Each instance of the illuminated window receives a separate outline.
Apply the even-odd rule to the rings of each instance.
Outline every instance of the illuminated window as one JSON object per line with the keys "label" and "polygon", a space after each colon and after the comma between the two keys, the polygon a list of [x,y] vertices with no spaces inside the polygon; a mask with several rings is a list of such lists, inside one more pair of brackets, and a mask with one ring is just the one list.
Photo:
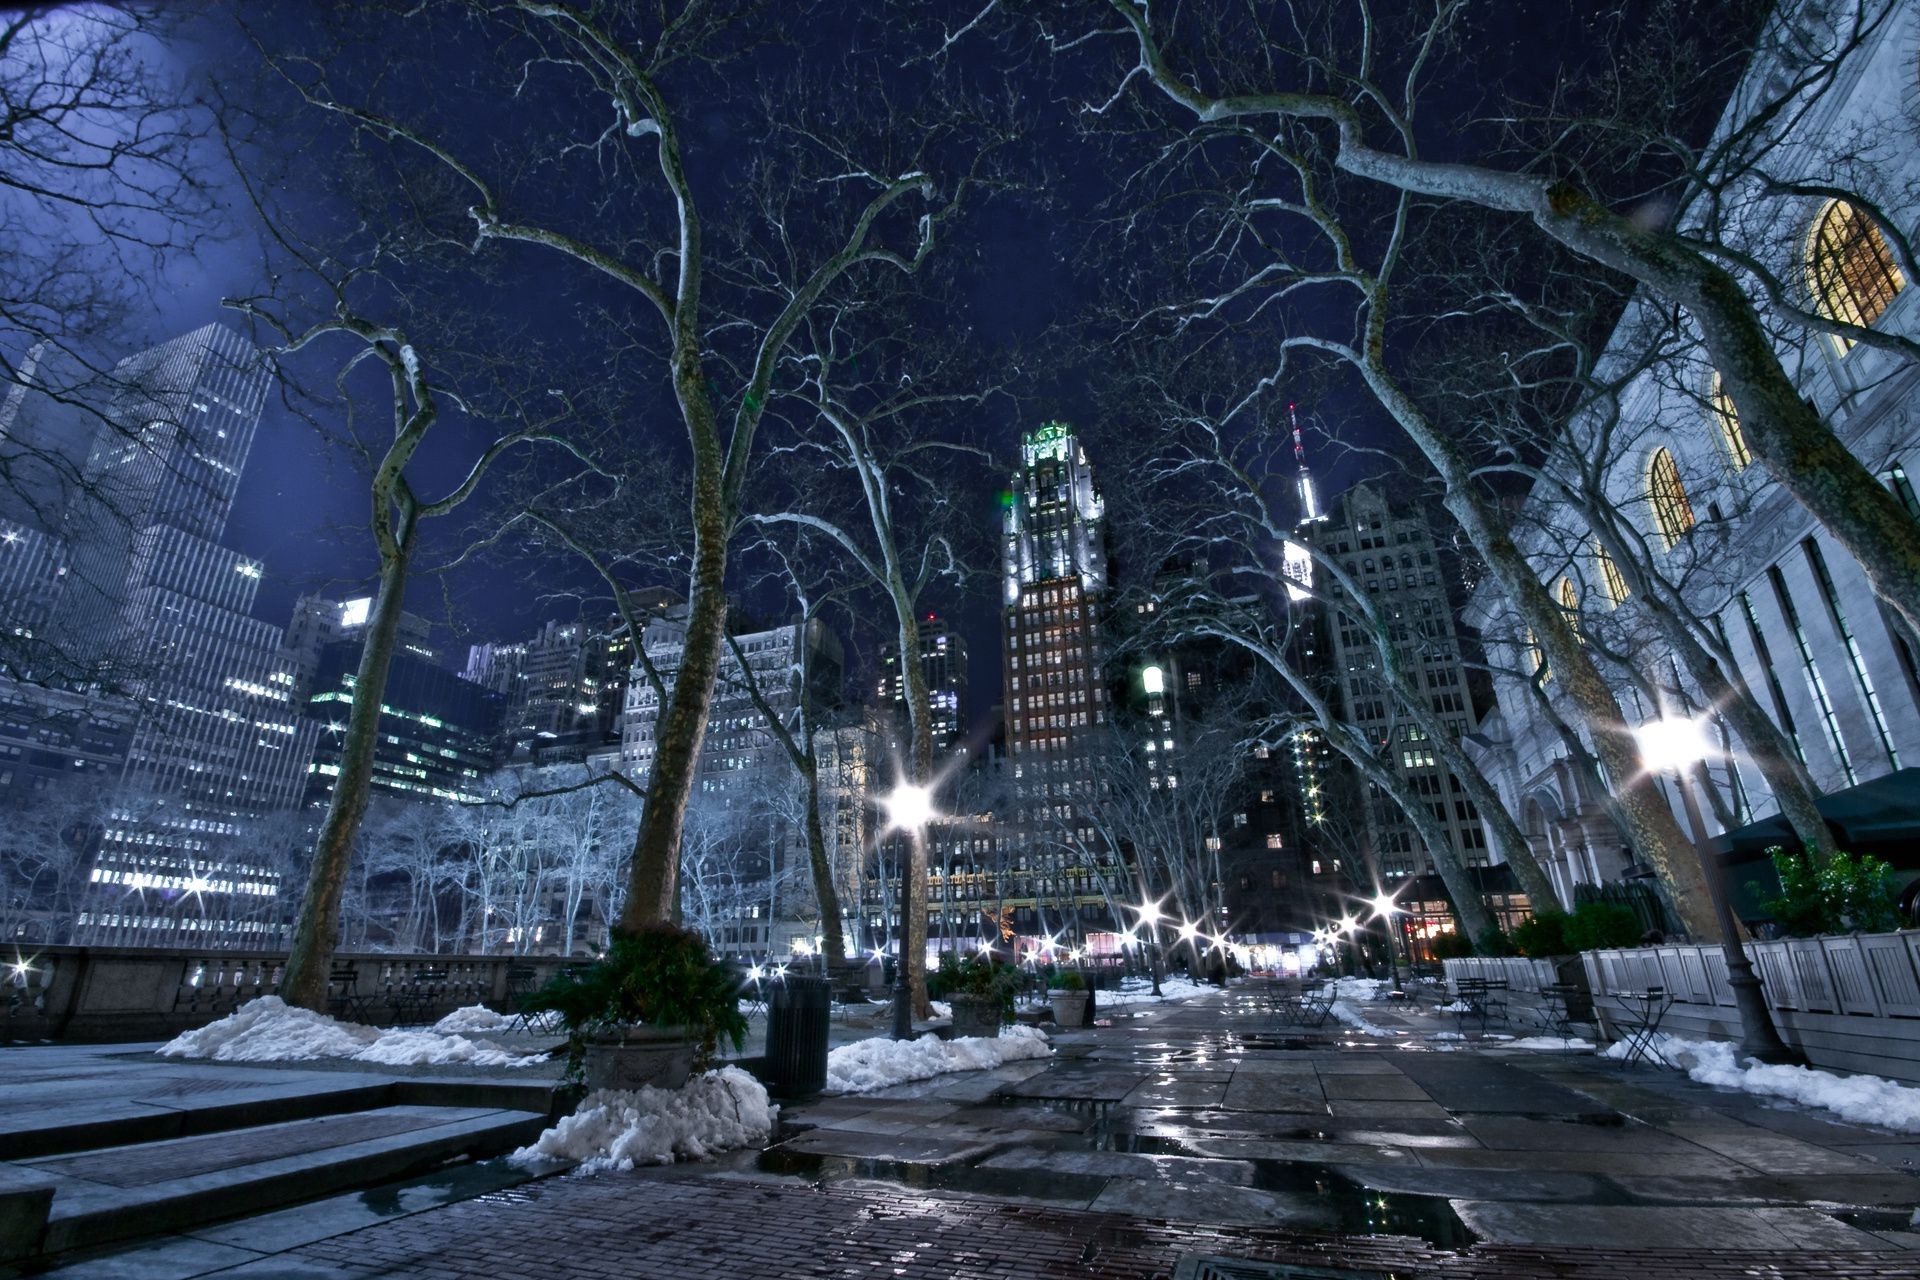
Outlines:
{"label": "illuminated window", "polygon": [[1656,450],[1650,461],[1647,476],[1647,489],[1652,505],[1655,522],[1667,549],[1671,549],[1696,523],[1676,462],[1670,452],[1665,447]]}
{"label": "illuminated window", "polygon": [[1627,584],[1617,565],[1602,545],[1596,542],[1594,548],[1596,562],[1610,602],[1614,607],[1626,601],[1630,594]]}
{"label": "illuminated window", "polygon": [[1752,456],[1744,437],[1733,402],[1724,389],[1720,376],[1716,373],[1713,379],[1709,399],[1712,416],[1720,431],[1723,443],[1736,471],[1743,469],[1751,463]]}
{"label": "illuminated window", "polygon": [[[1879,228],[1856,205],[1836,199],[1824,208],[1815,223],[1808,250],[1808,280],[1818,309],[1829,318],[1865,327],[1876,323],[1906,283]],[[1842,339],[1843,346],[1850,347],[1852,342]]]}
{"label": "illuminated window", "polygon": [[1579,628],[1579,593],[1570,577],[1563,577],[1559,589],[1559,603],[1569,616],[1569,623],[1577,632]]}

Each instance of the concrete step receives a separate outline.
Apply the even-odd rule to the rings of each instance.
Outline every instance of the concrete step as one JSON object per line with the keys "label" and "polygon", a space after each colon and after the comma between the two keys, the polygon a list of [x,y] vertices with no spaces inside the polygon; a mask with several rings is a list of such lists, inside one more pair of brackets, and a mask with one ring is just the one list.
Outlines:
{"label": "concrete step", "polygon": [[15,1162],[10,1165],[18,1188],[16,1203],[27,1204],[38,1187],[51,1186],[52,1196],[36,1251],[46,1256],[114,1240],[174,1231],[404,1177],[454,1159],[492,1157],[530,1142],[547,1125],[546,1111],[421,1105],[395,1105]]}
{"label": "concrete step", "polygon": [[191,1066],[174,1068],[175,1076],[140,1082],[147,1086],[133,1096],[108,1097],[76,1080],[69,1091],[43,1088],[44,1104],[36,1110],[16,1109],[0,1115],[0,1150],[8,1160],[20,1160],[215,1133],[292,1120],[370,1110],[390,1105],[439,1106],[552,1113],[557,1082],[547,1079],[428,1077],[403,1078],[357,1073],[284,1073],[256,1070],[245,1076]]}

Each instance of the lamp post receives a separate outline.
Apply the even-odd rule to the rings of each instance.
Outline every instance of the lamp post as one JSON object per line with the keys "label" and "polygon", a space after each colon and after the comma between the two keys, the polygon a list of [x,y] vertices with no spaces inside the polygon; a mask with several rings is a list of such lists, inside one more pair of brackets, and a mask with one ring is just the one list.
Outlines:
{"label": "lamp post", "polygon": [[[902,869],[900,900],[902,904],[898,929],[899,947],[893,996],[891,1036],[896,1040],[912,1039],[913,994],[909,958],[916,943],[912,908],[915,896],[906,881],[921,863],[920,857],[911,856]],[[888,829],[905,831],[916,847],[924,837],[925,826],[935,817],[930,788],[902,782],[882,801],[887,811]]]}
{"label": "lamp post", "polygon": [[1138,927],[1147,930],[1148,948],[1148,966],[1152,984],[1152,994],[1157,998],[1162,996],[1160,966],[1158,924],[1162,917],[1160,905],[1165,899],[1149,900],[1143,891],[1142,903],[1132,909],[1139,915]]}
{"label": "lamp post", "polygon": [[[1393,990],[1404,995],[1404,990],[1395,954],[1393,940],[1398,928],[1394,916],[1402,913],[1393,894],[1381,889],[1367,902],[1373,912],[1373,918],[1384,921],[1387,934],[1387,946],[1389,966],[1393,981]],[[1409,947],[1407,953],[1408,968],[1410,972],[1412,961]]]}
{"label": "lamp post", "polygon": [[1762,990],[1744,947],[1731,906],[1722,865],[1706,850],[1705,821],[1687,777],[1687,770],[1714,754],[1701,724],[1696,720],[1663,718],[1643,724],[1634,733],[1645,767],[1651,772],[1673,771],[1692,832],[1694,846],[1721,930],[1729,984],[1742,1026],[1741,1055],[1767,1063],[1800,1062],[1801,1056],[1783,1042],[1775,1027]]}

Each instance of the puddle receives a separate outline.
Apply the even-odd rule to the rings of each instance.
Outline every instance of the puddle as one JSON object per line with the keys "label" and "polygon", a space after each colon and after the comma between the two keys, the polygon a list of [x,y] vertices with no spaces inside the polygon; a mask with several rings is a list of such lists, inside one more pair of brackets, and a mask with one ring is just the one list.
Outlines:
{"label": "puddle", "polygon": [[1828,1216],[1857,1229],[1872,1232],[1894,1231],[1911,1233],[1920,1228],[1920,1209],[1893,1207],[1859,1208],[1828,1212]]}
{"label": "puddle", "polygon": [[912,1190],[1018,1197],[1053,1203],[1085,1205],[1107,1185],[1107,1177],[1040,1170],[985,1168],[962,1164],[929,1165],[870,1158],[823,1155],[777,1147],[761,1152],[753,1167],[760,1172],[824,1183],[877,1181]]}

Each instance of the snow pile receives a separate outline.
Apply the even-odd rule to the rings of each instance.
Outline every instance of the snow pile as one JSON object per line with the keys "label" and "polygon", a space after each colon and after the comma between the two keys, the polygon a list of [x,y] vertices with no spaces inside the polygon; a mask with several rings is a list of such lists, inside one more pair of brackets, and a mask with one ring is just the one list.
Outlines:
{"label": "snow pile", "polygon": [[580,1174],[630,1170],[637,1165],[671,1164],[677,1159],[699,1160],[722,1151],[764,1144],[770,1139],[778,1108],[770,1103],[765,1087],[740,1068],[728,1066],[693,1077],[682,1090],[663,1090],[648,1085],[634,1091],[604,1090],[587,1095],[575,1113],[563,1118],[534,1142],[507,1157],[515,1164],[530,1165],[552,1159],[577,1161]]}
{"label": "snow pile", "polygon": [[1598,1047],[1591,1042],[1577,1037],[1567,1038],[1547,1036],[1531,1036],[1513,1040],[1499,1047],[1506,1048],[1536,1050],[1588,1052]]}
{"label": "snow pile", "polygon": [[1466,1038],[1462,1033],[1455,1031],[1444,1031],[1428,1034],[1427,1039],[1441,1041],[1462,1041]]}
{"label": "snow pile", "polygon": [[838,1047],[828,1054],[827,1093],[862,1093],[956,1071],[989,1069],[1010,1061],[1047,1057],[1051,1051],[1044,1033],[1035,1028],[1017,1025],[1003,1028],[998,1038],[966,1037],[943,1041],[931,1034],[909,1042],[874,1037]]}
{"label": "snow pile", "polygon": [[1457,999],[1450,1003],[1436,1008],[1436,1012],[1462,1014],[1476,1012],[1475,1007],[1467,1002]]}
{"label": "snow pile", "polygon": [[1344,977],[1328,981],[1322,985],[1317,994],[1347,1001],[1371,1001],[1385,998],[1386,992],[1391,989],[1391,981],[1384,979]]}
{"label": "snow pile", "polygon": [[1386,1037],[1400,1034],[1395,1031],[1377,1026],[1364,1017],[1351,1003],[1345,1000],[1335,1000],[1330,1009],[1331,1014],[1336,1019],[1353,1027],[1361,1033],[1369,1036]]}
{"label": "snow pile", "polygon": [[431,1029],[434,1033],[463,1035],[467,1034],[504,1031],[514,1021],[511,1016],[498,1013],[481,1004],[461,1008],[440,1019]]}
{"label": "snow pile", "polygon": [[[1810,1107],[1828,1110],[1851,1122],[1874,1125],[1902,1132],[1920,1133],[1920,1090],[1874,1076],[1844,1076],[1800,1066],[1762,1064],[1751,1060],[1743,1067],[1736,1062],[1735,1046],[1722,1042],[1691,1040],[1662,1033],[1654,1041],[1654,1049],[1669,1063],[1700,1083],[1734,1089],[1760,1096],[1783,1098]],[[1626,1043],[1621,1041],[1609,1046],[1604,1055],[1617,1060],[1626,1056]]]}
{"label": "snow pile", "polygon": [[[1183,977],[1168,976],[1161,981],[1161,996],[1155,997],[1152,993],[1152,981],[1145,978],[1122,978],[1119,989],[1110,1002],[1124,1004],[1140,1002],[1185,1000],[1199,995],[1216,992],[1220,989],[1209,984],[1197,983]],[[1103,993],[1101,1000],[1109,1000]]]}
{"label": "snow pile", "polygon": [[161,1056],[206,1059],[227,1062],[260,1062],[334,1058],[392,1066],[436,1065],[458,1063],[480,1066],[529,1067],[544,1060],[544,1055],[518,1055],[490,1041],[430,1031],[377,1028],[340,1022],[324,1015],[289,1005],[274,995],[250,1001],[228,1017],[180,1035],[157,1051]]}

